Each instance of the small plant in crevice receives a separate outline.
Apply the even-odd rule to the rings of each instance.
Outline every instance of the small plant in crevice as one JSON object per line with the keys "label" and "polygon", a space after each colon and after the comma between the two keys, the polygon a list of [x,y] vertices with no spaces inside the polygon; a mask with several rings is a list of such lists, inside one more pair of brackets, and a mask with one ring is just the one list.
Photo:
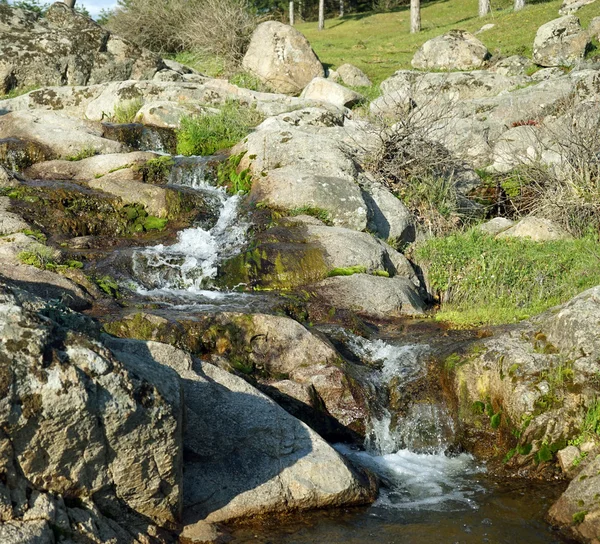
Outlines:
{"label": "small plant in crevice", "polygon": [[110,275],[106,275],[95,279],[96,284],[102,291],[108,295],[113,298],[120,298],[120,288],[118,283]]}
{"label": "small plant in crevice", "polygon": [[252,186],[252,174],[249,167],[239,171],[239,166],[246,153],[243,152],[238,154],[229,156],[225,161],[219,163],[217,167],[217,185],[220,187],[225,187],[229,194],[236,194],[240,193],[245,194],[249,192]]}
{"label": "small plant in crevice", "polygon": [[298,207],[293,209],[288,212],[290,216],[307,215],[318,219],[328,226],[334,226],[330,216],[330,212],[322,208],[313,206],[305,205],[306,206]]}
{"label": "small plant in crevice", "polygon": [[167,182],[169,175],[174,164],[173,158],[169,156],[161,156],[154,158],[147,161],[143,164],[135,167],[136,170],[142,174],[142,178],[145,183],[156,184],[163,184]]}
{"label": "small plant in crevice", "polygon": [[76,162],[88,158],[95,156],[97,152],[93,147],[89,146],[83,148],[78,152],[74,155],[66,158],[67,161]]}
{"label": "small plant in crevice", "polygon": [[119,124],[128,124],[134,122],[137,114],[144,104],[143,98],[136,98],[134,99],[121,101],[115,106],[113,115],[110,117],[111,122]]}

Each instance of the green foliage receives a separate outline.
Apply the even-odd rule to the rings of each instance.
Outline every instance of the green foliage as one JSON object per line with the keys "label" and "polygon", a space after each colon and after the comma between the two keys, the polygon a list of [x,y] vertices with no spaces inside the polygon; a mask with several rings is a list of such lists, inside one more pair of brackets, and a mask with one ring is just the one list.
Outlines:
{"label": "green foliage", "polygon": [[96,150],[92,147],[89,146],[82,149],[76,154],[72,156],[66,157],[66,160],[74,162],[89,158],[96,155]]}
{"label": "green foliage", "polygon": [[124,124],[133,123],[138,112],[144,104],[143,100],[139,97],[134,99],[121,101],[115,107],[114,112],[111,118],[112,123]]}
{"label": "green foliage", "polygon": [[16,98],[17,97],[26,94],[39,88],[39,86],[32,85],[30,86],[21,87],[13,89],[6,94],[2,95],[0,93],[0,100]]}
{"label": "green foliage", "polygon": [[168,222],[167,218],[160,218],[153,216],[148,216],[144,219],[142,224],[145,231],[156,230],[164,230]]}
{"label": "green foliage", "polygon": [[228,159],[220,163],[217,168],[217,185],[226,188],[230,194],[247,193],[250,191],[252,184],[252,175],[249,168],[239,171],[239,166],[243,157],[245,156],[245,151],[239,154],[229,156]]}
{"label": "green foliage", "polygon": [[525,456],[530,454],[533,446],[530,442],[529,444],[525,444],[517,446],[517,451],[520,455]]}
{"label": "green foliage", "polygon": [[23,229],[23,234],[34,238],[39,242],[42,244],[46,244],[46,236],[41,231],[37,230],[25,229],[24,231]]}
{"label": "green foliage", "polygon": [[322,208],[313,206],[306,205],[304,206],[295,208],[288,212],[290,216],[306,215],[314,217],[318,219],[327,225],[331,225],[333,224],[331,220],[329,211]]}
{"label": "green foliage", "polygon": [[600,436],[600,398],[593,401],[588,409],[584,418],[583,427],[583,432],[592,435],[596,435]]}
{"label": "green foliage", "polygon": [[437,315],[437,319],[464,325],[473,324],[496,324],[520,321],[568,300],[579,293],[600,283],[600,270],[597,254],[598,240],[592,236],[580,239],[539,243],[523,239],[497,239],[473,229],[468,231],[426,241],[414,249],[414,260],[427,271],[432,291],[447,300]]}
{"label": "green foliage", "polygon": [[328,273],[328,277],[343,276],[350,276],[356,274],[362,274],[366,273],[366,267],[362,266],[353,266],[349,267],[345,267],[335,268]]}
{"label": "green foliage", "polygon": [[262,82],[258,77],[253,74],[244,71],[240,71],[235,74],[228,79],[230,83],[239,87],[259,92],[269,93],[274,91],[269,85]]}
{"label": "green foliage", "polygon": [[133,232],[143,232],[151,230],[162,230],[166,227],[168,220],[164,218],[160,218],[149,215],[143,207],[139,205],[127,205],[122,208],[121,213],[130,225],[130,230]]}
{"label": "green foliage", "polygon": [[100,278],[96,278],[95,281],[99,288],[105,293],[110,296],[117,299],[120,295],[118,283],[111,277],[107,275]]}
{"label": "green foliage", "polygon": [[55,264],[55,252],[50,248],[41,244],[35,246],[29,250],[21,251],[18,255],[19,260],[24,264],[36,267],[36,268],[43,269],[52,268]]}
{"label": "green foliage", "polygon": [[588,512],[586,511],[580,511],[572,515],[573,525],[577,525],[583,522]]}
{"label": "green foliage", "polygon": [[235,102],[226,102],[217,114],[207,113],[192,117],[182,117],[181,122],[181,127],[178,132],[177,153],[184,155],[212,155],[218,151],[230,148],[241,140],[257,125],[262,121],[262,116],[255,108],[243,106]]}
{"label": "green foliage", "polygon": [[142,165],[137,167],[137,170],[142,173],[143,180],[147,183],[158,184],[162,184],[166,182],[169,176],[171,169],[174,164],[172,157],[166,155],[151,159]]}
{"label": "green foliage", "polygon": [[535,454],[534,459],[536,463],[540,463],[547,462],[551,461],[553,459],[554,455],[549,446],[545,443],[543,443]]}
{"label": "green foliage", "polygon": [[472,410],[473,414],[478,415],[483,415],[485,412],[485,403],[481,401],[475,401],[472,405]]}
{"label": "green foliage", "polygon": [[499,428],[501,423],[501,418],[502,414],[503,413],[499,412],[490,417],[490,424],[491,428],[495,430]]}

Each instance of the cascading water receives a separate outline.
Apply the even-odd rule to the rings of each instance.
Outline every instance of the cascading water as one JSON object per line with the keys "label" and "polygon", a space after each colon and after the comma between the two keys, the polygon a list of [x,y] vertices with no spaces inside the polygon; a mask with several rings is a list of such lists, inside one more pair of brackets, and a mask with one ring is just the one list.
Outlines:
{"label": "cascading water", "polygon": [[167,246],[162,244],[136,251],[133,256],[133,272],[138,284],[137,291],[142,295],[156,297],[176,297],[193,303],[202,300],[209,302],[233,297],[240,299],[243,295],[218,291],[211,288],[212,281],[216,276],[219,263],[224,259],[234,255],[242,249],[248,225],[239,219],[238,210],[240,199],[238,195],[230,196],[222,189],[212,186],[207,180],[206,172],[210,157],[192,157],[178,160],[170,175],[169,184],[185,187],[200,192],[214,202],[214,206],[219,208],[218,220],[210,229],[200,226],[186,229],[178,233],[177,243]]}
{"label": "cascading water", "polygon": [[425,376],[427,371],[426,360],[430,350],[428,346],[419,344],[395,345],[379,339],[372,341],[351,335],[346,345],[360,359],[376,369],[372,372],[370,380],[376,393],[369,429],[365,443],[365,451],[357,451],[345,446],[337,446],[339,451],[353,460],[377,473],[385,484],[377,504],[379,506],[406,509],[427,509],[440,510],[476,508],[473,496],[484,488],[475,481],[475,476],[483,471],[469,454],[451,455],[447,453],[454,440],[454,423],[445,406],[439,402],[409,402],[405,415],[394,417],[387,406],[392,389],[409,390],[412,383]]}

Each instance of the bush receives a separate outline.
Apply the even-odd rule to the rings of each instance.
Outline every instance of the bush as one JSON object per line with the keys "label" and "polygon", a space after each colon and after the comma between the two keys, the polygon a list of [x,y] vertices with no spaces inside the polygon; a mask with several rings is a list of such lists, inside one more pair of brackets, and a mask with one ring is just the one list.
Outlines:
{"label": "bush", "polygon": [[116,33],[140,45],[161,53],[175,53],[188,50],[220,57],[229,65],[235,66],[241,61],[253,32],[258,22],[257,16],[247,0],[119,0],[118,6],[108,19],[106,26]]}
{"label": "bush", "polygon": [[540,243],[524,239],[496,239],[475,229],[467,232],[429,240],[415,247],[413,257],[425,271],[431,292],[437,295],[442,307],[436,318],[460,324],[494,324],[514,322],[542,312],[551,307],[565,302],[579,293],[600,283],[600,260],[597,237]]}
{"label": "bush", "polygon": [[184,155],[211,155],[220,150],[230,148],[242,139],[257,125],[262,121],[262,117],[256,109],[242,106],[234,102],[227,102],[217,114],[208,113],[192,117],[182,117],[181,122],[181,127],[177,135],[178,140],[177,147],[177,153]]}

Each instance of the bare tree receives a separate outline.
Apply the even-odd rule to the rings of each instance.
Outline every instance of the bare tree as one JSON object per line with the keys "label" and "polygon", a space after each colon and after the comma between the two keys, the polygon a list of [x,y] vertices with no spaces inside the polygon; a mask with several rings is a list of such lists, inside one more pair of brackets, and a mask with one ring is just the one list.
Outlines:
{"label": "bare tree", "polygon": [[292,0],[290,0],[289,5],[289,23],[292,27],[293,26],[295,21],[294,18],[294,1]]}
{"label": "bare tree", "polygon": [[525,0],[515,0],[514,3],[514,11],[518,11],[524,8],[525,6]]}
{"label": "bare tree", "polygon": [[64,2],[69,8],[74,9],[76,2],[76,0],[64,0]]}
{"label": "bare tree", "polygon": [[318,28],[319,30],[323,30],[325,25],[325,0],[319,0],[319,17]]}
{"label": "bare tree", "polygon": [[490,0],[479,0],[479,17],[483,17],[487,15],[491,10]]}
{"label": "bare tree", "polygon": [[416,33],[420,32],[421,28],[420,0],[411,0],[410,7],[411,33]]}
{"label": "bare tree", "polygon": [[344,0],[339,0],[339,16],[340,18],[344,17],[345,9]]}

